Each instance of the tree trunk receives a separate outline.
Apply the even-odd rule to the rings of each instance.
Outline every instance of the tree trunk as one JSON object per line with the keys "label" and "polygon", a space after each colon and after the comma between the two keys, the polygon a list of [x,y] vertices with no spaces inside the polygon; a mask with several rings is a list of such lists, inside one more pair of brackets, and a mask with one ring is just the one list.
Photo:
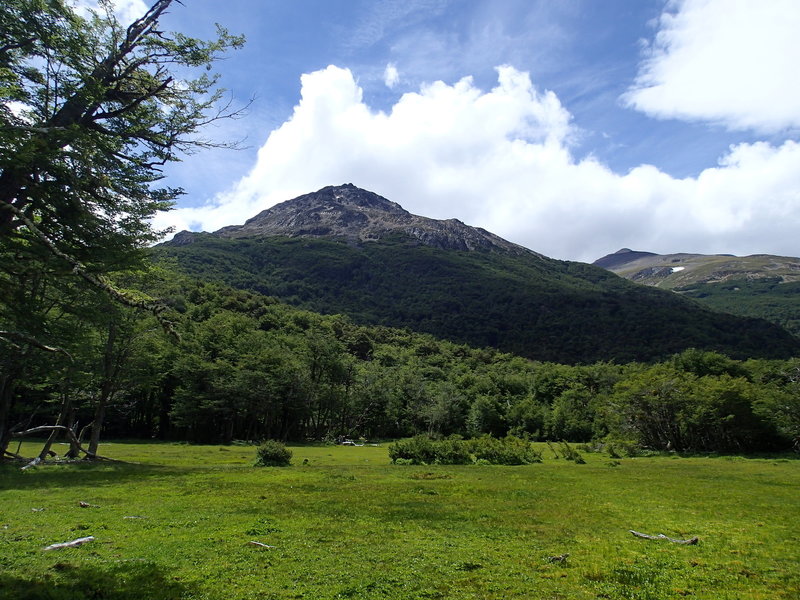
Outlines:
{"label": "tree trunk", "polygon": [[15,378],[9,374],[0,375],[0,461],[7,450],[11,440],[11,436],[10,432],[11,424],[9,421],[14,398],[14,388]]}
{"label": "tree trunk", "polygon": [[[62,391],[62,403],[59,415],[56,422],[56,426],[64,426],[69,418],[69,414],[71,410],[71,398],[68,390],[69,380],[67,379],[64,383]],[[38,456],[41,460],[45,460],[53,444],[61,431],[54,429],[49,436]]]}
{"label": "tree trunk", "polygon": [[107,339],[103,359],[102,368],[103,376],[100,388],[100,392],[92,424],[90,440],[88,449],[90,454],[96,454],[103,425],[107,405],[113,393],[115,376],[117,368],[114,354],[118,328],[116,322],[112,319],[109,323]]}

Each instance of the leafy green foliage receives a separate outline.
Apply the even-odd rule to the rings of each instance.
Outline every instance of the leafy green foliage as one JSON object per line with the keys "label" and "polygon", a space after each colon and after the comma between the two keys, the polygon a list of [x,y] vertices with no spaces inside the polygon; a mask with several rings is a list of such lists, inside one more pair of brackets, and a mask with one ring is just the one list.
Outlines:
{"label": "leafy green foliage", "polygon": [[800,337],[800,281],[784,281],[780,278],[765,277],[736,280],[729,280],[719,283],[700,283],[676,288],[675,291],[694,299],[712,309],[742,316],[762,318],[782,326],[794,335]]}
{"label": "leafy green foliage", "polygon": [[541,454],[534,449],[529,441],[511,436],[499,439],[486,435],[473,439],[466,440],[456,437],[436,440],[424,435],[420,435],[410,439],[400,440],[389,445],[389,456],[392,462],[399,464],[430,464],[451,465],[475,463],[489,465],[520,465],[541,462]]}
{"label": "leafy green foliage", "polygon": [[[130,332],[118,332],[117,310],[109,307],[109,299],[124,306],[150,309],[158,318],[163,310],[144,294],[119,287],[112,277],[145,264],[146,248],[162,235],[152,227],[154,214],[169,207],[182,190],[156,187],[163,176],[160,167],[185,152],[212,145],[195,137],[203,125],[229,115],[217,106],[222,93],[210,68],[228,50],[240,46],[243,40],[219,28],[217,40],[206,42],[163,30],[158,22],[173,0],[156,0],[146,14],[129,26],[118,22],[111,2],[100,2],[98,10],[83,18],[65,1],[9,0],[0,7],[0,351],[3,375],[0,379],[0,457],[8,447],[16,401],[24,396],[28,409],[40,399],[27,396],[22,388],[41,387],[46,377],[38,364],[55,364],[64,384],[60,422],[69,419],[68,396],[83,384],[86,360],[100,330],[106,330],[105,349],[100,351],[101,374],[95,379],[95,426],[91,446],[95,446],[107,400],[113,395]],[[31,355],[44,352],[59,353],[61,360]],[[160,325],[168,329],[171,323],[160,318]]]}
{"label": "leafy green foliage", "polygon": [[265,440],[257,447],[256,454],[256,459],[255,466],[267,467],[280,466],[290,466],[292,455],[292,451],[286,447],[284,443],[274,440]]}
{"label": "leafy green foliage", "polygon": [[537,452],[529,441],[512,436],[499,439],[486,435],[468,441],[467,445],[477,461],[498,465],[520,465],[541,462],[542,458],[541,453]]}
{"label": "leafy green foliage", "polygon": [[[180,344],[163,337],[151,316],[107,312],[96,325],[65,315],[59,320],[79,334],[69,349],[74,362],[59,353],[36,353],[37,360],[28,362],[28,378],[18,382],[10,422],[24,422],[37,407],[35,424],[56,422],[67,398],[74,402],[68,413],[75,422],[92,422],[102,389],[107,389],[106,435],[183,439],[206,443],[264,439],[321,439],[341,436],[373,439],[412,437],[420,433],[444,439],[452,435],[503,438],[509,434],[528,439],[579,442],[610,439],[619,448],[692,451],[747,451],[789,447],[798,430],[796,361],[734,360],[720,354],[690,349],[658,365],[601,363],[574,366],[531,361],[488,348],[477,349],[406,330],[361,326],[340,315],[320,315],[288,306],[262,295],[196,281],[166,270],[146,274],[138,283],[172,307],[168,317],[179,324]],[[115,371],[104,374],[101,358],[111,349]],[[108,320],[117,323],[116,341],[108,346]],[[436,462],[437,456],[426,455],[422,462]],[[455,446],[447,450],[463,458]]]}
{"label": "leafy green foliage", "polygon": [[690,372],[680,371],[667,365],[656,365],[642,370],[617,383],[609,405],[619,419],[614,429],[638,440],[640,445],[656,449],[733,451],[747,449],[769,449],[780,443],[780,437],[771,424],[758,416],[755,411],[763,394],[769,392],[743,378],[734,378],[727,374],[697,376]]}
{"label": "leafy green foliage", "polygon": [[160,245],[156,255],[173,259],[182,270],[192,275],[279,298],[291,304],[318,312],[348,314],[356,323],[408,328],[472,346],[489,346],[535,359],[567,363],[603,361],[659,360],[690,347],[719,351],[736,358],[763,357],[788,357],[800,347],[785,331],[762,322],[710,312],[694,302],[666,292],[633,284],[598,267],[549,259],[533,255],[515,255],[498,252],[460,252],[419,245],[399,236],[358,246],[330,239],[265,237],[232,239],[208,234],[194,234],[190,243]]}
{"label": "leafy green foliage", "polygon": [[434,440],[423,434],[410,439],[396,441],[389,446],[389,457],[393,462],[401,464],[467,464],[472,462],[468,449],[462,440],[450,439]]}
{"label": "leafy green foliage", "polygon": [[[566,441],[562,440],[560,445],[562,453],[565,460],[574,462],[577,464],[584,464],[586,462],[582,456],[579,451],[574,448]],[[611,453],[608,454],[611,456]]]}

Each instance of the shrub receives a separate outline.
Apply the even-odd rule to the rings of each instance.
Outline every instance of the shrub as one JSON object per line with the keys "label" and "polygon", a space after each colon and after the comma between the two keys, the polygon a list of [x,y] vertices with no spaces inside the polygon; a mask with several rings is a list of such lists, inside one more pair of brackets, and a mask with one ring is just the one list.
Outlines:
{"label": "shrub", "polygon": [[529,464],[541,461],[541,454],[535,451],[529,442],[512,436],[500,439],[487,435],[473,440],[464,440],[453,438],[441,440],[433,440],[424,435],[409,439],[397,441],[389,446],[389,456],[394,464],[437,464],[446,465],[475,463],[480,464],[511,465]]}
{"label": "shrub", "polygon": [[512,436],[499,439],[487,435],[469,441],[471,451],[477,461],[485,461],[491,464],[504,465],[520,465],[541,462],[542,458],[540,453],[534,450],[529,441]]}
{"label": "shrub", "polygon": [[287,448],[283,443],[275,440],[266,440],[261,443],[257,449],[255,466],[286,466],[290,465],[292,455],[292,451]]}
{"label": "shrub", "polygon": [[466,443],[462,440],[456,439],[446,439],[433,443],[435,457],[434,462],[437,464],[447,465],[466,464],[472,463],[472,457]]}
{"label": "shrub", "polygon": [[559,459],[560,457],[559,453],[557,451],[553,445],[549,440],[548,441],[547,439],[546,444],[551,452],[552,452],[554,460],[555,459]]}
{"label": "shrub", "polygon": [[585,460],[578,451],[573,448],[568,442],[562,440],[561,445],[562,450],[564,457],[566,460],[575,462],[577,464],[585,464]]}
{"label": "shrub", "polygon": [[388,449],[390,458],[392,462],[397,464],[400,458],[403,462],[399,464],[433,464],[435,460],[434,441],[424,435],[420,435],[413,438],[398,441],[390,445]]}

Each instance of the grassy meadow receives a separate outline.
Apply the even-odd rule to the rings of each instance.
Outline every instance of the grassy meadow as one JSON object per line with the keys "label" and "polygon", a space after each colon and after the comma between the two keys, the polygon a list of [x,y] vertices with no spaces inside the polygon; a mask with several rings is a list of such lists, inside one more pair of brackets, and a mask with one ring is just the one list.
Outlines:
{"label": "grassy meadow", "polygon": [[[127,463],[52,465],[21,471],[18,465],[0,465],[0,599],[337,599],[341,598],[564,599],[787,599],[800,597],[800,465],[793,457],[746,458],[661,456],[613,459],[603,454],[585,454],[586,465],[557,459],[543,446],[544,463],[524,466],[402,466],[389,464],[386,447],[296,446],[290,468],[254,468],[255,447],[143,443],[107,443],[100,452]],[[635,538],[629,529],[678,538],[700,537],[699,545],[687,546]],[[77,548],[43,551],[46,545],[92,535],[96,540]],[[22,454],[35,454],[39,445],[23,446]],[[548,558],[569,554],[561,563]]]}

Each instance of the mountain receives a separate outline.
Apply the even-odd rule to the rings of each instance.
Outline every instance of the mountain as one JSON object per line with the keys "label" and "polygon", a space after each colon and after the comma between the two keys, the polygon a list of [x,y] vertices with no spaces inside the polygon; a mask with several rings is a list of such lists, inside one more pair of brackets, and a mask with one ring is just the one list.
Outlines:
{"label": "mountain", "polygon": [[800,258],[762,254],[740,257],[726,254],[710,255],[682,253],[663,255],[624,248],[597,260],[593,264],[607,269],[634,282],[674,291],[697,300],[710,308],[743,316],[764,318],[784,327],[796,336],[800,336]]}
{"label": "mountain", "polygon": [[490,346],[536,359],[568,363],[602,361],[656,360],[689,347],[721,351],[733,357],[785,357],[800,353],[800,343],[779,327],[756,319],[745,319],[708,310],[693,301],[671,293],[633,284],[597,266],[554,260],[456,220],[436,220],[414,215],[383,197],[348,184],[328,187],[273,206],[241,225],[226,227],[213,233],[181,232],[154,252],[191,275],[274,296],[293,305],[328,314],[343,313],[360,323],[404,327],[475,346]]}
{"label": "mountain", "polygon": [[233,238],[278,236],[295,237],[326,237],[346,240],[357,244],[384,239],[395,234],[403,235],[425,245],[448,250],[500,250],[515,254],[536,254],[527,249],[509,242],[483,229],[468,226],[456,219],[436,220],[411,214],[399,205],[371,192],[358,188],[351,183],[340,186],[330,186],[279,204],[258,214],[240,226],[227,226],[214,233],[219,236]]}

